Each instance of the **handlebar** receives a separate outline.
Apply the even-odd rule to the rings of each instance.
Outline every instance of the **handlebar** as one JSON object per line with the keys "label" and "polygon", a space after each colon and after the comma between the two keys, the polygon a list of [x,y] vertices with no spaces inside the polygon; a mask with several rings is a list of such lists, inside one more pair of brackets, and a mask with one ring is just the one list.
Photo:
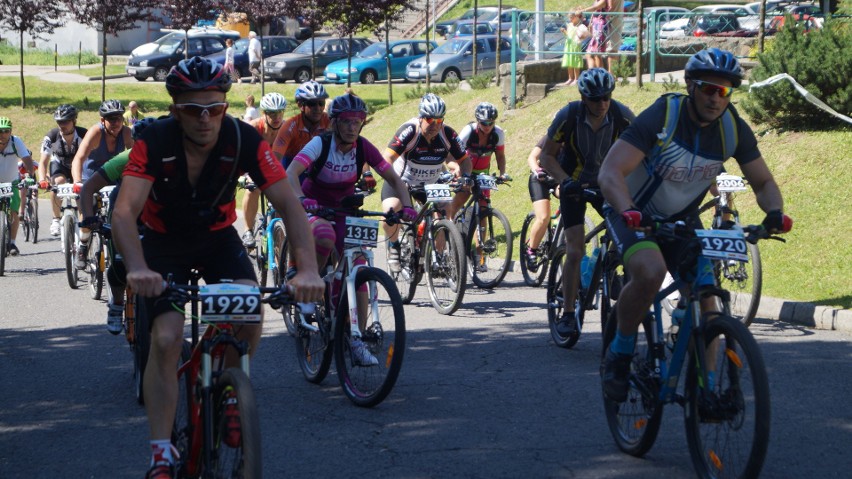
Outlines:
{"label": "handlebar", "polygon": [[[176,283],[170,279],[163,282],[164,291],[163,294],[170,302],[178,304],[184,304],[193,299],[198,299],[199,285],[184,284]],[[286,284],[281,287],[258,287],[261,294],[267,294],[267,296],[260,299],[262,303],[266,303],[276,309],[286,305],[296,304],[293,295],[292,287]]]}
{"label": "handlebar", "polygon": [[[696,237],[695,230],[700,228],[686,225],[682,220],[675,222],[660,223],[655,222],[651,228],[658,237],[676,240],[688,240]],[[762,225],[749,225],[741,227],[744,233],[748,242],[755,245],[759,240],[764,240],[768,239],[777,241],[786,242],[785,239],[779,236],[770,234]]]}

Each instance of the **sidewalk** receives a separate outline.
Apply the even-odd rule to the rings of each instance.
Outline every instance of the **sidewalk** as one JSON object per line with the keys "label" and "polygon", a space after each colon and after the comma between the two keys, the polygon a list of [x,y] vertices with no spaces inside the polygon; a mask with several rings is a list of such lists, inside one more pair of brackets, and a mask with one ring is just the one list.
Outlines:
{"label": "sidewalk", "polygon": [[[24,65],[24,76],[36,76],[43,80],[60,83],[71,83],[86,82],[100,80],[100,76],[92,77],[79,74],[79,68],[75,65],[62,65],[57,67],[40,65]],[[20,65],[0,65],[0,76],[16,76],[20,75]],[[107,79],[124,78],[129,75],[124,74],[118,74],[114,75],[107,75]],[[100,65],[86,65],[85,68],[96,67]]]}
{"label": "sidewalk", "polygon": [[787,300],[768,297],[762,297],[759,306],[757,317],[773,319],[796,324],[811,328],[823,330],[837,330],[852,333],[852,310],[835,308],[816,305],[812,303]]}

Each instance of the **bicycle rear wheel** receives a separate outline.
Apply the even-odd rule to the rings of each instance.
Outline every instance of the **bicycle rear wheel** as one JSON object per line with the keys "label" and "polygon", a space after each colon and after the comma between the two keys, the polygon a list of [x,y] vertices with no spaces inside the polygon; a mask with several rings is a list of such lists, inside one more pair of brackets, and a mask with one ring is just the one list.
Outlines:
{"label": "bicycle rear wheel", "polygon": [[747,326],[751,324],[756,315],[760,302],[762,286],[762,267],[759,249],[757,245],[748,243],[747,253],[749,258],[749,262],[723,261],[714,261],[714,267],[716,276],[720,287],[730,292],[730,309],[727,313]]}
{"label": "bicycle rear wheel", "polygon": [[[759,346],[747,328],[736,318],[719,315],[703,323],[706,366],[697,365],[696,354],[690,354],[685,389],[686,404],[684,410],[687,439],[694,467],[701,478],[738,477],[758,477],[764,462],[769,439],[771,407],[767,375]],[[694,372],[714,371],[713,379],[708,381],[710,387],[705,392],[704,381]]]}
{"label": "bicycle rear wheel", "polygon": [[[469,239],[469,249],[471,256],[472,280],[477,287],[490,289],[497,286],[501,283],[508,271],[512,256],[512,246],[513,238],[510,224],[504,214],[495,208],[481,209],[480,226],[474,228],[474,232]],[[484,221],[485,226],[481,226]]]}
{"label": "bicycle rear wheel", "polygon": [[90,295],[92,299],[99,300],[103,292],[104,280],[104,250],[102,242],[102,238],[100,234],[92,231],[89,242],[89,248],[87,254],[87,270],[89,277],[89,285]]}
{"label": "bicycle rear wheel", "polygon": [[213,442],[215,449],[212,455],[214,461],[212,478],[260,478],[262,473],[260,426],[255,397],[249,377],[239,368],[229,368],[222,373],[215,386],[213,409]]}
{"label": "bicycle rear wheel", "polygon": [[134,316],[134,335],[135,341],[132,346],[134,357],[134,383],[137,401],[140,404],[144,404],[144,374],[148,359],[150,347],[150,323],[144,298],[136,296],[134,300],[135,309]]}
{"label": "bicycle rear wheel", "polygon": [[[362,407],[372,407],[383,401],[391,391],[397,380],[403,360],[405,349],[405,314],[399,294],[393,281],[384,271],[371,267],[358,270],[355,281],[355,292],[346,291],[347,295],[355,293],[359,305],[358,310],[366,313],[366,323],[361,334],[361,341],[372,356],[377,360],[377,364],[366,364],[358,359],[353,353],[350,340],[350,323],[347,308],[339,307],[337,320],[334,346],[338,376],[344,392],[353,403]],[[347,304],[348,298],[344,297],[341,304]],[[364,288],[366,292],[357,292]]]}
{"label": "bicycle rear wheel", "polygon": [[414,233],[415,229],[403,224],[400,228],[400,235],[399,239],[400,243],[400,266],[399,271],[394,271],[390,268],[387,268],[395,282],[403,303],[408,305],[413,298],[417,286],[422,278],[422,270],[420,267],[419,255],[415,254],[417,246],[417,240]]}
{"label": "bicycle rear wheel", "polygon": [[548,265],[549,261],[545,253],[551,242],[551,229],[549,225],[545,225],[545,231],[535,256],[531,258],[527,255],[527,251],[530,238],[532,223],[535,219],[534,213],[529,213],[525,219],[521,230],[519,243],[520,247],[519,257],[520,267],[525,283],[530,286],[537,286],[541,285],[548,271]]}
{"label": "bicycle rear wheel", "polygon": [[[619,449],[626,453],[640,458],[653,446],[661,424],[663,405],[658,398],[660,387],[659,380],[654,371],[654,361],[651,348],[651,329],[654,323],[648,315],[639,328],[630,374],[630,387],[627,400],[622,403],[613,402],[603,395],[604,407],[610,431]],[[614,308],[611,316],[606,322],[602,352],[601,375],[603,377],[603,358],[616,333],[617,324]]]}
{"label": "bicycle rear wheel", "polygon": [[[38,242],[38,232],[39,228],[38,211],[38,201],[34,199],[28,203],[27,208],[27,214],[29,215],[32,240],[32,243],[35,244]],[[31,192],[31,194],[37,198],[37,192]]]}
{"label": "bicycle rear wheel", "polygon": [[[194,391],[190,367],[178,375],[178,400],[176,404],[175,416],[171,436],[171,442],[177,449],[180,456],[176,467],[181,473],[179,477],[187,476],[187,471],[183,470],[184,465],[183,461],[188,460],[193,450],[192,438],[193,434],[193,423],[191,417],[194,405],[193,395]],[[190,360],[192,352],[190,343],[185,340],[182,346],[179,367]]]}
{"label": "bicycle rear wheel", "polygon": [[548,323],[552,338],[558,347],[567,348],[573,347],[578,341],[580,334],[579,327],[575,333],[568,336],[563,336],[557,331],[556,326],[564,311],[564,301],[562,285],[563,281],[563,272],[565,253],[564,248],[559,248],[552,259],[552,263],[548,275],[547,290],[546,294],[548,309]]}
{"label": "bicycle rear wheel", "polygon": [[[329,372],[333,351],[331,341],[331,321],[330,310],[327,306],[330,300],[328,283],[324,295],[325,301],[321,304],[317,304],[314,316],[304,318],[308,324],[319,329],[316,330],[306,328],[299,322],[294,325],[295,329],[294,336],[296,344],[297,360],[305,378],[309,382],[317,384],[322,382]],[[295,315],[297,306],[289,306]]]}
{"label": "bicycle rear wheel", "polygon": [[[433,223],[431,240],[427,241],[424,254],[425,272],[431,300],[434,307],[440,314],[451,315],[460,307],[466,289],[466,257],[464,245],[461,235],[451,221],[443,219]],[[439,249],[438,243],[443,244]]]}
{"label": "bicycle rear wheel", "polygon": [[62,226],[63,238],[63,251],[65,255],[65,263],[67,280],[71,289],[77,289],[79,277],[79,273],[74,263],[74,258],[76,253],[75,230],[75,221],[74,217],[70,215],[66,215],[63,219]]}

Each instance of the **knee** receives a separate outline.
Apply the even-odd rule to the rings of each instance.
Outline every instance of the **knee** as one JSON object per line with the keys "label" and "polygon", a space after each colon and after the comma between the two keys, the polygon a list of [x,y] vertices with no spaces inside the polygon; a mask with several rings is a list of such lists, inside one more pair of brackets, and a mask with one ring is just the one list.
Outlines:
{"label": "knee", "polygon": [[652,294],[658,291],[665,277],[667,270],[664,261],[660,258],[659,260],[645,259],[639,260],[631,263],[629,269],[630,281],[635,287],[640,288],[645,292]]}
{"label": "knee", "polygon": [[151,347],[158,352],[159,357],[164,358],[167,364],[174,364],[179,356],[183,343],[183,329],[162,327],[157,328],[156,321],[151,333]]}

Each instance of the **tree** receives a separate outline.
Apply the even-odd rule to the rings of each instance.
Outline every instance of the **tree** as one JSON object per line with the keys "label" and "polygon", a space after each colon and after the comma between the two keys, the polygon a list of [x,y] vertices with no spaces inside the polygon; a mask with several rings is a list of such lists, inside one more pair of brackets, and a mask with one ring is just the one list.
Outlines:
{"label": "tree", "polygon": [[130,2],[123,0],[66,0],[66,6],[78,23],[95,28],[101,33],[103,46],[102,59],[101,101],[105,101],[105,83],[108,48],[107,35],[115,36],[120,32],[138,28],[137,22],[156,19],[152,9],[156,6],[156,0],[137,0]]}
{"label": "tree", "polygon": [[188,59],[189,48],[188,46],[189,32],[200,20],[214,20],[218,15],[223,4],[221,1],[209,0],[153,0],[163,11],[164,16],[163,21],[174,28],[183,30],[185,35],[184,42],[184,56]]}
{"label": "tree", "polygon": [[19,35],[21,99],[21,107],[26,108],[26,100],[24,74],[24,34],[28,33],[33,36],[37,37],[43,33],[52,33],[55,29],[63,24],[66,13],[61,4],[57,4],[48,0],[0,0],[0,11],[4,12],[0,17],[0,24],[11,30],[16,31]]}

